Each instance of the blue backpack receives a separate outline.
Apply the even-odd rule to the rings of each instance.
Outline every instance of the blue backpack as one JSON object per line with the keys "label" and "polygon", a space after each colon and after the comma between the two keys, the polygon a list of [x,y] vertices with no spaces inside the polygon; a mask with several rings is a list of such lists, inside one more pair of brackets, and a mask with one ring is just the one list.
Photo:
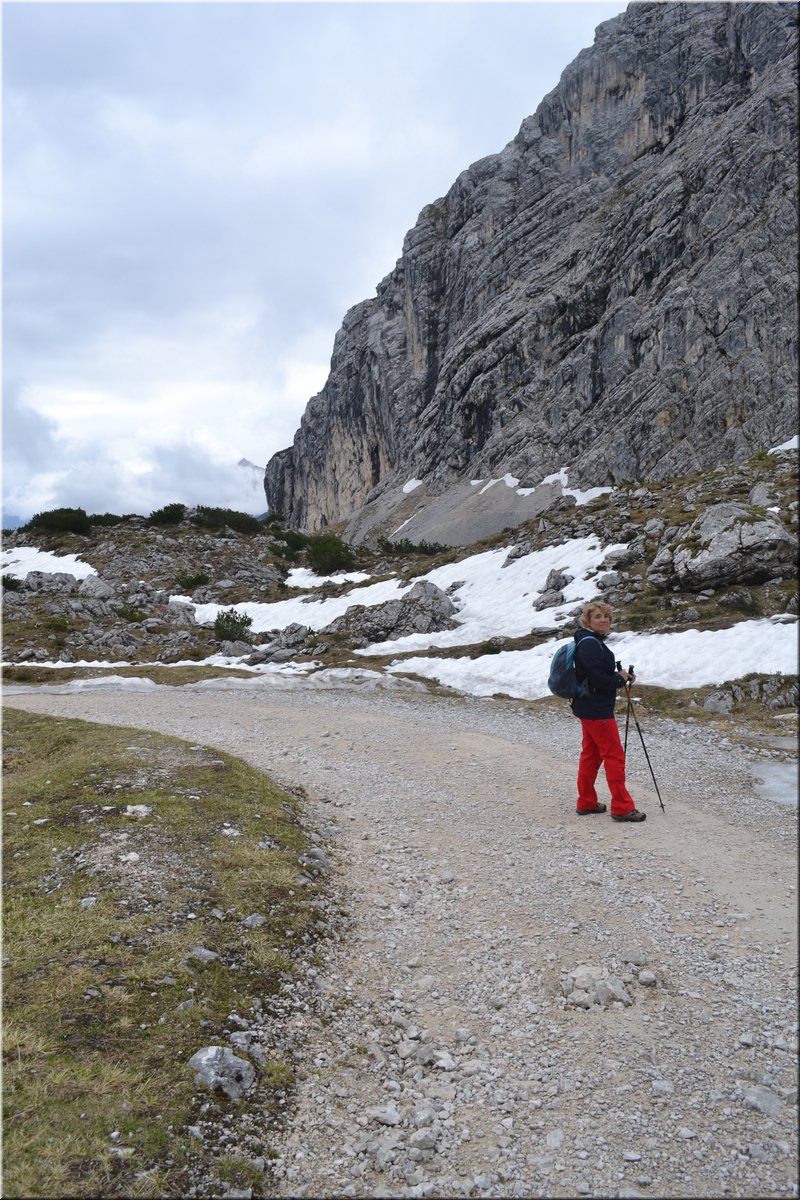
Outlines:
{"label": "blue backpack", "polygon": [[578,683],[576,675],[574,660],[577,643],[573,639],[556,650],[552,658],[548,680],[548,686],[551,693],[562,698],[570,700],[588,694],[588,690],[585,684]]}

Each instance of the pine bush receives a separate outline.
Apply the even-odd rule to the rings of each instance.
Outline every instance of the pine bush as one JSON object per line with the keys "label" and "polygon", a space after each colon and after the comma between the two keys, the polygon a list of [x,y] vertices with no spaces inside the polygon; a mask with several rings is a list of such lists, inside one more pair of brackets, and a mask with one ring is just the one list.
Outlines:
{"label": "pine bush", "polygon": [[24,528],[26,530],[35,528],[55,532],[70,532],[80,534],[88,534],[91,528],[89,519],[84,509],[80,508],[58,508],[35,514]]}
{"label": "pine bush", "polygon": [[155,510],[151,513],[148,519],[150,524],[179,524],[184,518],[186,511],[186,507],[184,503],[177,502],[165,506],[161,509]]}
{"label": "pine bush", "polygon": [[215,635],[219,640],[240,641],[249,641],[253,638],[250,629],[253,620],[249,615],[238,613],[234,607],[220,611],[216,617],[214,627]]}
{"label": "pine bush", "polygon": [[335,534],[323,532],[315,535],[309,539],[307,547],[307,556],[309,564],[315,571],[326,574],[351,568],[355,561],[355,556],[351,547],[345,543]]}
{"label": "pine bush", "polygon": [[235,510],[199,505],[192,519],[194,524],[215,528],[227,527],[241,533],[259,533],[264,531],[264,525],[258,518],[249,514]]}

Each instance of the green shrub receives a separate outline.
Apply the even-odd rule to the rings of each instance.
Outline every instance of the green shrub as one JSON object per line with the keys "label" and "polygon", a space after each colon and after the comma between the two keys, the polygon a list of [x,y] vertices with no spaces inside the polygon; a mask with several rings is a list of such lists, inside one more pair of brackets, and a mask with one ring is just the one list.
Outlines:
{"label": "green shrub", "polygon": [[176,585],[183,591],[191,591],[198,587],[206,585],[210,582],[210,578],[205,572],[199,572],[195,574],[179,573],[176,577]]}
{"label": "green shrub", "polygon": [[247,533],[258,533],[263,531],[264,527],[261,521],[256,517],[249,514],[226,508],[219,508],[199,505],[191,520],[195,524],[215,528],[227,527],[238,532]]}
{"label": "green shrub", "polygon": [[10,574],[6,574],[1,577],[3,589],[10,591],[19,591],[22,587],[22,581]]}
{"label": "green shrub", "polygon": [[181,523],[185,516],[186,510],[185,504],[179,502],[175,502],[167,505],[160,509],[152,511],[148,519],[150,524],[165,525]]}
{"label": "green shrub", "polygon": [[284,530],[274,530],[274,536],[286,545],[288,549],[294,552],[298,551],[306,547],[310,540],[309,536],[297,530],[290,529]]}
{"label": "green shrub", "polygon": [[125,604],[115,610],[122,619],[134,623],[142,622],[146,618],[147,614],[143,611],[129,605]]}
{"label": "green shrub", "polygon": [[67,618],[54,615],[47,618],[42,622],[44,628],[56,634],[68,632],[70,628],[70,623]]}
{"label": "green shrub", "polygon": [[90,525],[95,526],[108,527],[115,526],[128,520],[128,516],[123,516],[106,512],[102,514],[89,514]]}
{"label": "green shrub", "polygon": [[219,612],[215,620],[214,629],[215,635],[219,640],[240,641],[250,641],[252,637],[250,630],[252,623],[252,618],[245,614],[238,613],[233,607]]}
{"label": "green shrub", "polygon": [[352,567],[355,561],[353,549],[333,533],[324,532],[315,535],[308,540],[307,551],[308,564],[316,571],[322,573],[332,573],[338,570],[348,569]]}
{"label": "green shrub", "polygon": [[56,532],[70,532],[84,535],[89,533],[91,528],[89,519],[84,509],[80,508],[58,508],[35,514],[23,529],[27,530],[36,528]]}
{"label": "green shrub", "polygon": [[400,539],[393,541],[383,535],[378,539],[377,546],[379,553],[385,556],[395,556],[417,554],[428,556],[433,556],[453,548],[444,544],[430,543],[424,540],[418,543],[413,543],[407,538]]}

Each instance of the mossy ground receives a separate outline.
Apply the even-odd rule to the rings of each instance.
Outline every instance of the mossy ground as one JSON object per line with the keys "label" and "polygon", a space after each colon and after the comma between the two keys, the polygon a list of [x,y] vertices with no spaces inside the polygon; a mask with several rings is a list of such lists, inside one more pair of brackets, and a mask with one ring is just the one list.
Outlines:
{"label": "mossy ground", "polygon": [[[4,715],[4,1196],[15,1197],[184,1196],[199,1147],[187,1130],[203,1103],[224,1112],[232,1103],[198,1089],[185,1063],[201,1046],[226,1043],[224,1028],[231,1012],[247,1017],[256,998],[267,1007],[299,949],[312,954],[320,910],[312,904],[317,885],[297,886],[298,856],[305,844],[297,800],[276,788],[266,776],[229,756],[152,733],[45,717],[6,708]],[[269,1156],[270,1123],[280,1117],[292,1079],[291,1067],[276,1056],[255,1083],[264,1120],[262,1154]],[[243,1160],[222,1158],[217,1173],[235,1187],[252,1186],[252,1168]],[[204,966],[189,953],[199,944],[220,955]],[[263,927],[249,931],[240,922],[255,911],[269,918]],[[125,815],[128,804],[150,806],[147,817]]]}

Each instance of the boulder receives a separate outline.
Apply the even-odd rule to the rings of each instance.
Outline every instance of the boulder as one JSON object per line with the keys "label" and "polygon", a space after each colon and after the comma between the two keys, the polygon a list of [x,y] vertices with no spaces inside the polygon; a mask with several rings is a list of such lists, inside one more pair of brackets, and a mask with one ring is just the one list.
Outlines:
{"label": "boulder", "polygon": [[769,710],[796,709],[798,701],[798,683],[796,679],[779,675],[765,679],[752,679],[745,684],[733,682],[710,692],[704,702],[704,708],[709,711],[724,714],[732,712],[739,703],[748,699],[758,701]]}
{"label": "boulder", "polygon": [[621,583],[621,575],[616,571],[608,571],[597,577],[595,582],[599,591],[611,591]]}
{"label": "boulder", "polygon": [[342,615],[322,630],[323,634],[344,634],[356,645],[363,646],[370,643],[396,639],[416,633],[438,632],[455,627],[456,623],[452,618],[457,609],[444,591],[430,581],[422,579],[401,597],[376,606],[353,605]]}
{"label": "boulder", "polygon": [[502,565],[503,567],[507,567],[513,562],[534,552],[534,545],[528,540],[523,540],[512,546],[507,555]]}
{"label": "boulder", "polygon": [[97,575],[91,575],[83,579],[78,588],[78,594],[83,597],[91,599],[103,600],[107,600],[115,597],[114,589]]}
{"label": "boulder", "polygon": [[638,537],[623,547],[608,553],[601,564],[601,569],[618,570],[642,561],[644,557],[644,537]]}
{"label": "boulder", "polygon": [[194,606],[181,601],[171,600],[167,607],[167,618],[172,624],[179,625],[196,625],[195,611]]}
{"label": "boulder", "polygon": [[187,1065],[195,1074],[195,1082],[203,1085],[212,1090],[221,1090],[233,1100],[241,1098],[255,1080],[255,1070],[249,1062],[236,1056],[228,1047],[210,1046],[197,1051],[190,1059]]}
{"label": "boulder", "polygon": [[751,505],[765,508],[774,503],[774,499],[767,483],[763,481],[759,481],[753,488],[749,494],[748,501]]}
{"label": "boulder", "polygon": [[574,576],[560,569],[554,568],[548,574],[545,584],[545,590],[549,590],[562,591],[569,583],[573,581]]}
{"label": "boulder", "polygon": [[538,611],[563,605],[565,597],[561,591],[551,590],[547,590],[542,593],[538,599],[534,601],[532,606],[534,610]]}
{"label": "boulder", "polygon": [[23,582],[27,590],[39,592],[57,592],[65,594],[75,593],[78,589],[78,581],[74,575],[64,572],[49,572],[29,571]]}
{"label": "boulder", "polygon": [[81,597],[67,600],[65,605],[66,609],[84,620],[94,618],[106,621],[115,619],[116,613],[114,608],[108,601],[98,599]]}
{"label": "boulder", "polygon": [[221,643],[220,652],[221,655],[234,658],[241,658],[252,653],[252,647],[250,643],[240,640],[226,640]]}
{"label": "boulder", "polygon": [[275,640],[270,644],[270,648],[281,650],[294,650],[302,647],[311,635],[312,631],[310,627],[299,623],[292,623],[280,632]]}
{"label": "boulder", "polygon": [[776,516],[737,502],[724,502],[711,506],[694,521],[677,547],[665,546],[660,550],[647,573],[648,580],[658,587],[678,586],[684,590],[696,592],[733,583],[759,583],[793,573],[797,557],[797,538],[787,530]]}
{"label": "boulder", "polygon": [[[544,589],[538,599],[533,602],[532,606],[534,610],[538,611],[562,605],[565,601],[563,590],[575,577],[559,569],[555,568],[550,570],[545,583]],[[503,565],[508,565],[510,554]]]}

